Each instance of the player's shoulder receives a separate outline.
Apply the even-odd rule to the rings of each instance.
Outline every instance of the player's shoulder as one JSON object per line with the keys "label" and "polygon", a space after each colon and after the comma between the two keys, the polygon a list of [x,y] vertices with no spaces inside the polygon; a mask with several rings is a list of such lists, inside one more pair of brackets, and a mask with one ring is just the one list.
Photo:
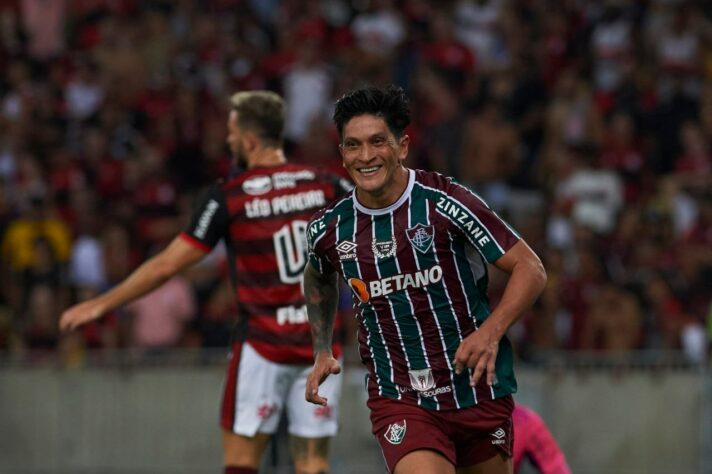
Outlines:
{"label": "player's shoulder", "polygon": [[415,171],[415,182],[423,187],[443,191],[447,191],[452,188],[453,185],[459,185],[453,178],[434,171],[429,171],[417,169]]}
{"label": "player's shoulder", "polygon": [[319,239],[326,232],[329,227],[335,226],[338,221],[337,217],[340,216],[353,213],[353,192],[349,193],[340,198],[333,201],[313,214],[308,224],[307,231],[307,236],[310,241],[314,241]]}
{"label": "player's shoulder", "polygon": [[225,190],[238,191],[253,195],[264,194],[272,190],[289,189],[305,183],[324,184],[334,183],[337,179],[334,175],[314,166],[304,164],[287,162],[279,165],[236,170],[232,172],[229,176],[220,182],[221,188]]}

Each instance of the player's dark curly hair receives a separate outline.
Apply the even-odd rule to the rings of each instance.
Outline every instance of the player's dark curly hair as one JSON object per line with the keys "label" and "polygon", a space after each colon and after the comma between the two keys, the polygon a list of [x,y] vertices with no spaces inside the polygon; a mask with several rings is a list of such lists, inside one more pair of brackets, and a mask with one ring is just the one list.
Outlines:
{"label": "player's dark curly hair", "polygon": [[343,138],[343,129],[346,123],[354,117],[367,114],[382,117],[391,131],[399,139],[411,120],[409,100],[402,88],[391,84],[385,89],[370,87],[359,88],[347,93],[337,100],[333,117],[334,122],[337,128],[340,137]]}

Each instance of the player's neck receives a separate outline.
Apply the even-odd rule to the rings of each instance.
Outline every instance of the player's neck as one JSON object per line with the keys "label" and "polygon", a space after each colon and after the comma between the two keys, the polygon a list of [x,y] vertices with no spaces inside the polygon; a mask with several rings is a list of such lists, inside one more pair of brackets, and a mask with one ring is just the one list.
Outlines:
{"label": "player's neck", "polygon": [[287,161],[282,148],[276,148],[266,147],[257,150],[248,157],[247,162],[248,162],[247,167],[249,169],[259,167],[268,167],[277,166],[283,164]]}

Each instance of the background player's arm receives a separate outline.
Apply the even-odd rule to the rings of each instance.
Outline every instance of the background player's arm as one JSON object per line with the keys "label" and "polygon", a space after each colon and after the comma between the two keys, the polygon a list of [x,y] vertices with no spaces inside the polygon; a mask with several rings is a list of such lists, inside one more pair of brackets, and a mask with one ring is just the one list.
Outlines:
{"label": "background player's arm", "polygon": [[306,383],[306,400],[321,405],[326,405],[327,399],[318,395],[318,386],[331,374],[336,374],[340,372],[340,366],[337,360],[333,358],[332,347],[333,330],[338,302],[338,281],[336,271],[325,274],[318,272],[309,262],[304,269],[304,288],[308,317],[311,329],[314,351],[315,363]]}
{"label": "background player's arm", "polygon": [[203,258],[206,252],[197,248],[177,236],[164,250],[145,262],[120,283],[108,292],[67,309],[62,315],[60,321],[60,329],[65,330],[72,330],[83,324],[99,318],[106,313],[130,302],[148,293],[161,285],[179,272]]}
{"label": "background player's arm", "polygon": [[463,340],[455,355],[455,367],[457,374],[467,367],[474,369],[471,382],[473,386],[486,371],[488,385],[492,385],[494,381],[496,356],[499,342],[510,326],[516,322],[523,312],[531,306],[543,289],[546,282],[546,273],[540,259],[523,240],[520,240],[495,262],[496,266],[510,275],[500,302],[479,329]]}
{"label": "background player's arm", "polygon": [[525,454],[532,464],[536,466],[540,474],[572,474],[568,465],[564,454],[546,425],[539,415],[529,409],[526,420],[529,425],[526,431],[526,439],[517,439],[516,426],[515,429],[515,442],[522,442],[526,443]]}

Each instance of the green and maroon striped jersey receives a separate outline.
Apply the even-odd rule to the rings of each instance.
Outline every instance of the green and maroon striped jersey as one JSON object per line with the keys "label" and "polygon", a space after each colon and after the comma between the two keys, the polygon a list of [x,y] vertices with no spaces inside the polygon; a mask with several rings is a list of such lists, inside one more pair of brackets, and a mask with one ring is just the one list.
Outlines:
{"label": "green and maroon striped jersey", "polygon": [[383,209],[368,209],[359,203],[354,192],[315,214],[307,229],[310,264],[322,273],[338,271],[354,293],[354,303],[359,323],[359,350],[361,358],[369,371],[368,389],[370,395],[379,395],[437,410],[462,408],[474,405],[484,398],[497,398],[516,391],[511,344],[505,337],[500,341],[494,386],[488,387],[483,376],[475,388],[469,386],[469,372],[455,375],[453,360],[460,342],[479,326],[490,314],[487,295],[487,263],[496,262],[520,237],[473,192],[441,174],[409,169],[409,181],[405,192],[395,203]]}

